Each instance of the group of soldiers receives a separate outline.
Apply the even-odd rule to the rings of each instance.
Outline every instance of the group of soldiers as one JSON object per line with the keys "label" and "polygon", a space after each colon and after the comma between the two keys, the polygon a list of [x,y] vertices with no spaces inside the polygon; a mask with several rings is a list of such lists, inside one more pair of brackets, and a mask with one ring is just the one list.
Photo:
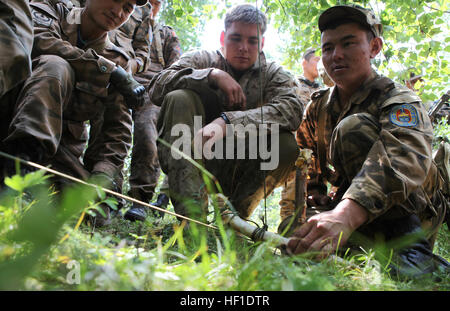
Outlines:
{"label": "group of soldiers", "polygon": [[[1,115],[0,150],[45,165],[82,179],[90,179],[103,186],[121,192],[123,180],[121,173],[127,153],[132,146],[130,185],[129,195],[146,203],[152,200],[162,167],[166,178],[155,205],[164,206],[171,200],[177,214],[204,221],[208,213],[208,196],[217,191],[191,159],[175,156],[171,147],[179,138],[173,131],[180,124],[184,125],[193,141],[199,138],[200,148],[223,143],[231,126],[256,126],[256,136],[277,135],[277,141],[265,140],[272,150],[277,149],[279,157],[275,169],[261,170],[262,156],[239,158],[236,145],[224,145],[224,152],[232,157],[201,158],[198,162],[215,177],[228,201],[241,218],[247,219],[261,200],[279,186],[284,186],[279,213],[283,221],[295,217],[295,164],[301,149],[311,149],[313,156],[306,187],[308,196],[307,220],[292,231],[287,253],[296,254],[314,251],[325,257],[343,246],[378,241],[381,235],[386,242],[424,229],[427,235],[396,251],[398,263],[393,270],[401,274],[416,275],[448,267],[448,263],[432,253],[434,241],[446,214],[446,200],[441,193],[442,181],[432,157],[432,123],[419,97],[412,91],[373,70],[370,62],[382,49],[382,26],[377,16],[370,10],[354,5],[333,6],[319,16],[318,25],[321,32],[321,47],[307,50],[303,58],[304,77],[295,78],[276,63],[266,59],[263,51],[267,18],[260,10],[249,4],[235,6],[226,15],[219,49],[215,51],[200,50],[182,53],[179,41],[173,29],[156,21],[162,0],[32,0],[0,1],[1,10],[0,103]],[[124,215],[128,220],[144,220],[148,213],[144,206],[135,203]],[[14,162],[0,159],[3,176],[15,174]],[[105,214],[94,217],[97,226],[109,224],[109,207],[104,206]],[[54,185],[60,190],[68,182],[57,178]],[[234,138],[248,144],[254,135]],[[325,85],[319,85],[315,80],[321,75]],[[262,124],[268,125],[268,132],[259,130]],[[200,116],[201,128],[195,125]]]}

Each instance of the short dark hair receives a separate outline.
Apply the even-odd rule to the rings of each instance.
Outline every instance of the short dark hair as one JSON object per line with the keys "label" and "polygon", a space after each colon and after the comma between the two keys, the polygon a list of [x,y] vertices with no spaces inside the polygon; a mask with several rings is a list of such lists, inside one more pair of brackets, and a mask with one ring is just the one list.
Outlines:
{"label": "short dark hair", "polygon": [[322,32],[328,29],[335,29],[341,25],[353,23],[359,25],[360,29],[365,31],[366,33],[367,38],[368,42],[372,42],[370,41],[375,38],[375,34],[373,32],[370,28],[351,19],[339,19],[325,25],[322,31]]}
{"label": "short dark hair", "polygon": [[315,52],[316,54],[317,49],[313,48],[309,49],[308,49],[303,56],[303,60],[304,59],[309,62],[312,57],[316,55]]}
{"label": "short dark hair", "polygon": [[237,22],[241,22],[249,24],[260,24],[260,30],[261,34],[265,33],[267,25],[267,19],[264,13],[254,6],[249,4],[244,4],[242,5],[238,5],[233,8],[226,14],[225,21],[225,30],[231,27],[232,23]]}

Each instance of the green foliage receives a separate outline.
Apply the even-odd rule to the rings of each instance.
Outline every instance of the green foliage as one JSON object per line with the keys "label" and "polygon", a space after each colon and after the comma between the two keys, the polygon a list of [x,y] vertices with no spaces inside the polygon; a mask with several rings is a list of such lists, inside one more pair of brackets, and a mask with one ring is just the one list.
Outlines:
{"label": "green foliage", "polygon": [[[354,3],[373,9],[381,19],[384,31],[383,36],[384,45],[382,53],[374,60],[374,66],[383,74],[403,84],[408,77],[411,70],[416,74],[423,74],[425,81],[420,96],[424,102],[436,100],[448,89],[450,69],[449,62],[450,49],[448,36],[450,23],[449,6],[448,1],[442,0],[387,0],[381,1],[314,0],[310,1],[294,0],[264,0],[262,1],[249,1],[266,13],[272,26],[277,30],[279,35],[283,40],[283,46],[279,47],[282,53],[282,59],[277,60],[291,71],[299,74],[302,70],[301,63],[303,54],[309,47],[320,47],[320,33],[317,26],[318,19],[321,12],[333,5]],[[181,40],[184,51],[200,47],[199,34],[204,30],[205,22],[213,18],[223,19],[225,9],[243,2],[235,0],[225,1],[225,5],[209,0],[166,0],[161,11],[161,20],[174,28]]]}
{"label": "green foliage", "polygon": [[216,6],[215,2],[211,0],[168,0],[163,2],[163,6],[160,12],[160,20],[165,24],[174,28],[175,31],[180,40],[182,49],[184,51],[200,47],[201,43],[197,35],[202,32],[206,21],[211,18]]}
{"label": "green foliage", "polygon": [[[3,190],[0,202],[0,288],[5,289],[48,290],[238,290],[246,291],[268,290],[448,290],[448,276],[436,283],[434,278],[428,278],[418,281],[401,281],[390,278],[386,271],[386,264],[377,260],[374,251],[344,254],[341,259],[333,258],[323,261],[312,260],[305,256],[282,256],[266,243],[253,243],[220,226],[220,231],[205,228],[192,224],[187,228],[185,223],[179,224],[175,217],[167,215],[162,219],[151,214],[144,222],[130,222],[124,220],[118,215],[110,226],[96,230],[85,224],[78,228],[76,224],[80,214],[93,206],[91,202],[108,199],[94,188],[76,187],[67,188],[61,195],[54,192],[40,171],[41,178],[31,177],[13,177],[20,192],[10,189]],[[273,228],[277,223],[277,205],[280,198],[280,188],[267,201],[268,223]],[[448,243],[450,234],[444,227],[439,234],[435,249],[436,253],[449,259]],[[74,271],[79,273],[79,279],[70,279]]]}
{"label": "green foliage", "polygon": [[448,78],[450,71],[448,64],[449,58],[449,10],[448,1],[431,1],[417,0],[354,1],[324,0],[303,1],[295,0],[265,0],[262,7],[270,18],[276,29],[283,34],[285,44],[282,48],[284,56],[283,64],[289,69],[295,72],[301,72],[301,65],[302,55],[309,47],[320,47],[320,33],[317,26],[318,19],[321,12],[333,5],[355,3],[372,9],[380,16],[384,29],[383,39],[384,43],[383,54],[375,59],[374,64],[379,71],[401,83],[409,77],[409,68],[417,74],[423,74],[425,79],[424,92],[420,94],[424,102],[437,99],[449,86]]}
{"label": "green foliage", "polygon": [[5,183],[14,191],[7,191],[1,198],[0,202],[1,224],[0,241],[2,242],[0,256],[0,289],[16,289],[21,287],[25,277],[30,273],[39,260],[57,240],[59,231],[63,224],[79,212],[95,194],[93,187],[79,186],[67,189],[62,195],[57,197],[48,186],[47,179],[42,170],[22,177],[18,175],[5,179]]}
{"label": "green foliage", "polygon": [[433,136],[433,149],[437,149],[441,141],[445,141],[450,142],[450,125],[447,118],[443,117],[442,118],[438,120],[434,123],[433,128],[434,131]]}

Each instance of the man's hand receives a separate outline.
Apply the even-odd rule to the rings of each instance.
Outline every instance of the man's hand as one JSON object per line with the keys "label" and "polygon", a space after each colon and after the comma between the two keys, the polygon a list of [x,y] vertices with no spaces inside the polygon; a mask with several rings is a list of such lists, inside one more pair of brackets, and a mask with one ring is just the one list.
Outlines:
{"label": "man's hand", "polygon": [[131,74],[127,72],[121,67],[117,66],[115,70],[111,74],[110,82],[113,84],[120,94],[124,96],[126,102],[129,108],[133,109],[138,108],[144,105],[146,92],[145,87],[139,83],[133,78]]}
{"label": "man's hand", "polygon": [[349,199],[344,199],[331,211],[321,213],[310,218],[306,223],[296,230],[288,244],[288,252],[292,254],[298,254],[306,252],[315,251],[320,253],[320,257],[326,257],[332,253],[340,246],[345,245],[351,233],[368,220],[368,214],[366,210],[356,202]]}
{"label": "man's hand", "polygon": [[241,87],[228,73],[223,71],[219,69],[213,69],[209,76],[210,81],[220,89],[226,96],[228,101],[227,104],[228,104],[227,108],[231,110],[236,108],[244,110],[246,106],[246,97]]}
{"label": "man's hand", "polygon": [[[195,155],[201,155],[206,157],[204,158],[210,159],[212,155],[209,152],[216,141],[222,139],[226,134],[226,123],[222,118],[218,118],[213,121],[202,128],[197,132],[194,138],[194,149]],[[205,150],[205,153],[202,151]]]}

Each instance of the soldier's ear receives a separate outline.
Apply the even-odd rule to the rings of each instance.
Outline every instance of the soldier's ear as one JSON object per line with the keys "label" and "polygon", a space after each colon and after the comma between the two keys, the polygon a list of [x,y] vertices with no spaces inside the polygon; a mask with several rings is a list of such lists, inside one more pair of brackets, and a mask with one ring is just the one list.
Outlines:
{"label": "soldier's ear", "polygon": [[223,30],[221,33],[220,39],[220,43],[222,47],[224,47],[225,33]]}
{"label": "soldier's ear", "polygon": [[372,39],[370,43],[370,56],[371,58],[375,58],[381,50],[383,45],[382,39],[380,37],[376,37]]}
{"label": "soldier's ear", "polygon": [[259,49],[263,50],[264,47],[265,37],[262,37],[261,44],[261,48]]}

